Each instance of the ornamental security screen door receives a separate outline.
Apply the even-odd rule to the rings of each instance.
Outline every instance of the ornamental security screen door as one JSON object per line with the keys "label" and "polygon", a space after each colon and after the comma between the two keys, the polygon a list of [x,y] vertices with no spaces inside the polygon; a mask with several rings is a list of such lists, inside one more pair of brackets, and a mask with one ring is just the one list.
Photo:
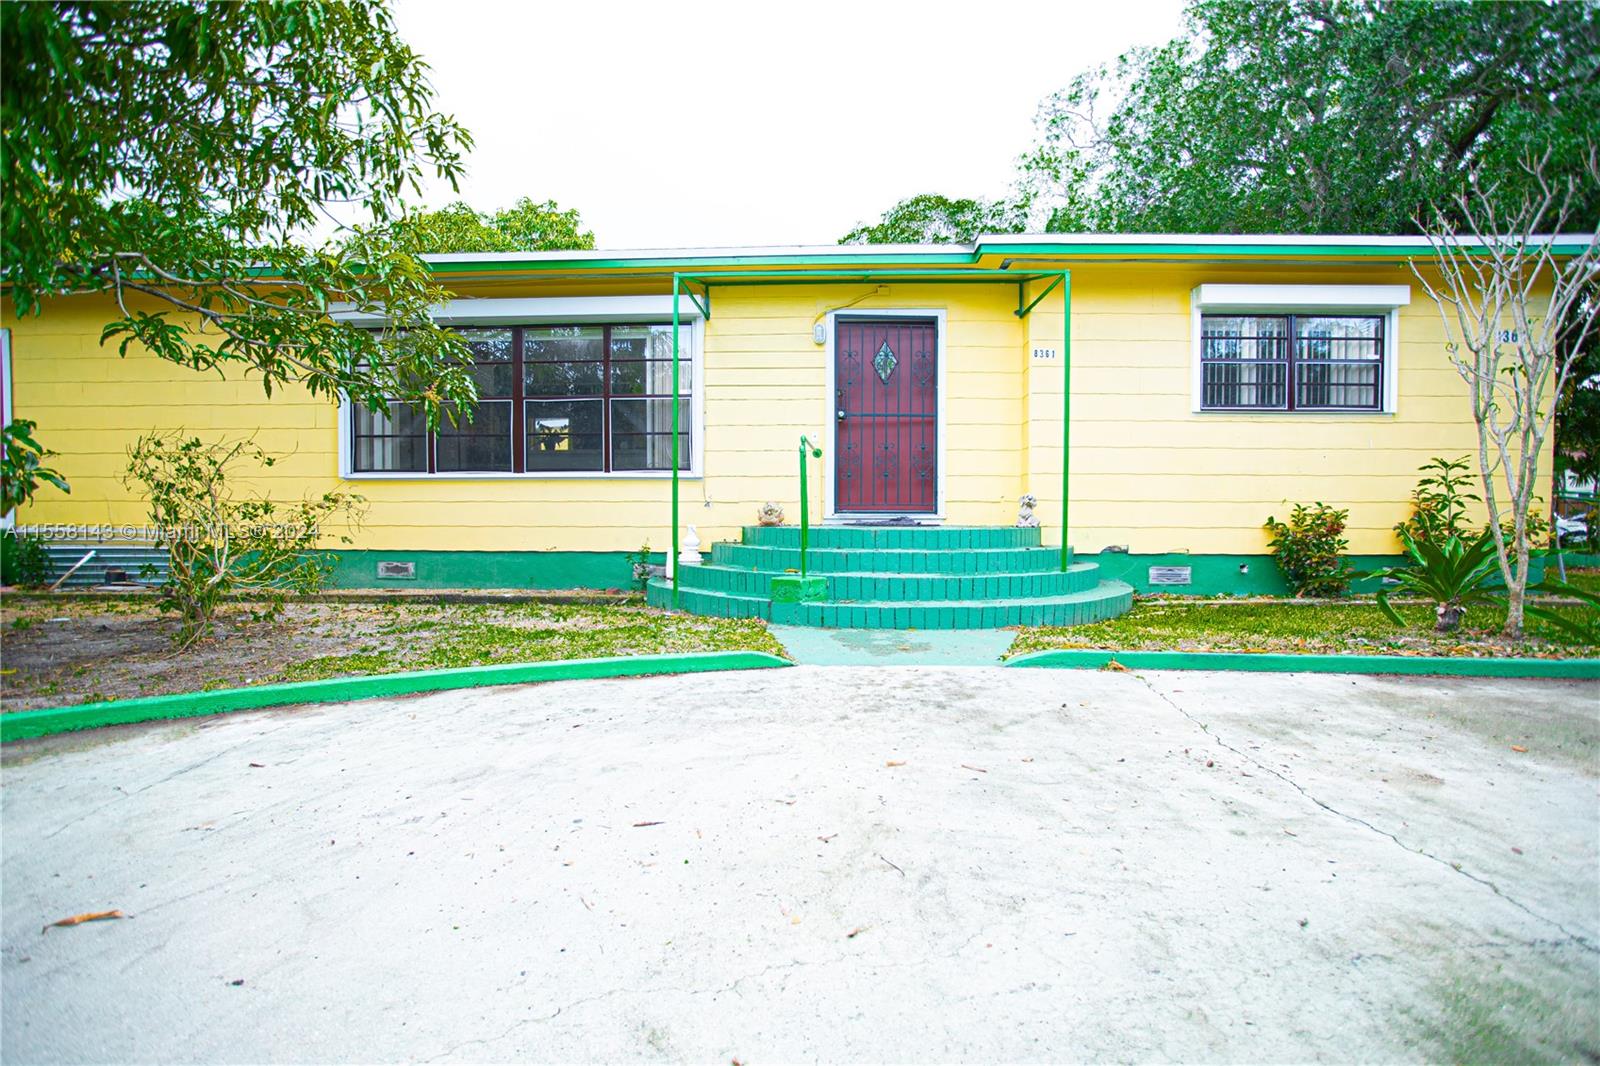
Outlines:
{"label": "ornamental security screen door", "polygon": [[937,322],[930,318],[838,317],[835,326],[835,510],[839,513],[915,515],[936,513],[938,507]]}

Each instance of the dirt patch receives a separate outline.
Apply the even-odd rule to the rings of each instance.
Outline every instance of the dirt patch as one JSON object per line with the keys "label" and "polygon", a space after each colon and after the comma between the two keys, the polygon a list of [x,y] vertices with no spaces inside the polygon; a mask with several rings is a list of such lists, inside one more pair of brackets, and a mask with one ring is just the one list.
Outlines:
{"label": "dirt patch", "polygon": [[0,706],[5,712],[143,696],[416,669],[684,651],[756,650],[783,653],[760,621],[693,618],[635,605],[574,605],[539,603],[315,602],[289,604],[277,618],[263,618],[259,605],[235,604],[224,609],[212,636],[180,652],[175,645],[176,621],[158,613],[149,597],[88,600],[46,597],[9,597],[0,608],[0,637],[4,673],[0,685]]}

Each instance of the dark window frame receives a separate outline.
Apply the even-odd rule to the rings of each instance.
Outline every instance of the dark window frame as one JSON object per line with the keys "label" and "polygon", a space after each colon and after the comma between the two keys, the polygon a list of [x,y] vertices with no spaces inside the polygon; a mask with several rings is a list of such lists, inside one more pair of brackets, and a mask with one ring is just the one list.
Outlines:
{"label": "dark window frame", "polygon": [[[509,330],[511,334],[511,394],[507,397],[495,397],[484,402],[510,402],[510,468],[439,470],[438,461],[440,433],[436,430],[422,433],[427,459],[425,470],[392,470],[359,466],[362,441],[390,437],[409,439],[420,435],[359,433],[357,407],[351,404],[348,416],[350,474],[357,476],[429,477],[448,478],[504,477],[557,478],[656,476],[671,472],[671,464],[661,467],[618,467],[614,464],[614,401],[665,401],[670,416],[673,392],[649,390],[649,364],[672,361],[650,358],[649,349],[638,359],[613,359],[613,330],[648,330],[669,325],[659,320],[608,323],[538,323],[522,325],[461,325],[462,330]],[[561,401],[596,402],[601,405],[601,466],[589,469],[545,469],[528,467],[527,403]],[[530,363],[525,357],[525,331],[600,328],[600,392],[560,395],[528,391],[525,374]],[[680,471],[690,471],[694,464],[694,414],[698,375],[695,370],[691,325],[684,325],[680,345],[680,360],[688,386],[679,390],[679,403],[684,412],[679,431],[681,454]],[[642,392],[617,391],[613,377],[613,364],[640,364]],[[645,433],[646,437],[671,435],[660,433]]]}
{"label": "dark window frame", "polygon": [[[1200,339],[1199,409],[1203,411],[1313,413],[1385,413],[1388,377],[1390,315],[1384,313],[1354,313],[1323,310],[1262,312],[1210,310],[1201,312]],[[1215,404],[1207,402],[1206,366],[1231,366],[1283,367],[1283,403],[1272,405]],[[1299,401],[1300,368],[1315,366],[1371,366],[1375,368],[1373,403],[1364,405],[1303,403]],[[1314,339],[1302,336],[1300,326],[1301,320],[1330,318],[1367,320],[1376,323],[1374,335],[1370,340],[1376,353],[1374,358],[1340,359],[1316,358],[1301,355],[1302,345]],[[1244,318],[1277,320],[1284,323],[1285,332],[1281,338],[1263,336],[1236,338],[1223,334],[1208,334],[1206,326],[1209,319]],[[1281,341],[1284,351],[1283,358],[1249,359],[1209,356],[1208,349],[1210,340]],[[1366,388],[1365,383],[1341,383],[1348,387]],[[1257,388],[1266,387],[1267,383],[1255,382]],[[1344,338],[1366,342],[1370,338]]]}

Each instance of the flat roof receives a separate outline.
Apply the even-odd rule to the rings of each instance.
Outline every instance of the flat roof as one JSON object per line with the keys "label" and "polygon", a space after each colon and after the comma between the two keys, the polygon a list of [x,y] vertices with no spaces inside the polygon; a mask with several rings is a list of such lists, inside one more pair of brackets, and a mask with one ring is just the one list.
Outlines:
{"label": "flat roof", "polygon": [[[1024,233],[1020,234],[985,234],[966,244],[866,244],[784,245],[431,254],[421,257],[441,273],[511,270],[545,271],[558,268],[598,270],[641,269],[660,271],[781,266],[824,269],[858,265],[957,267],[997,266],[1005,270],[1016,260],[1060,261],[1065,258],[1151,260],[1198,257],[1239,259],[1330,258],[1363,259],[1404,259],[1433,254],[1427,237],[1382,235],[1094,234]],[[1535,235],[1530,243],[1555,245],[1559,255],[1578,255],[1595,240],[1592,233]],[[1476,238],[1454,238],[1453,243],[1468,248],[1485,246]]]}

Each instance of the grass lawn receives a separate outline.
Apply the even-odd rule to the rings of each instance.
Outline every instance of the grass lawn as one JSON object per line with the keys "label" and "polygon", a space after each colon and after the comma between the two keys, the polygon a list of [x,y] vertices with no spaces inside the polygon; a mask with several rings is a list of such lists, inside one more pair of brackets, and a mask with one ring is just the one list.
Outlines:
{"label": "grass lawn", "polygon": [[[1600,594],[1600,569],[1568,569],[1568,583],[1591,594]],[[1548,575],[1553,578],[1557,577],[1553,567]]]}
{"label": "grass lawn", "polygon": [[173,647],[174,620],[157,615],[151,598],[96,599],[8,594],[0,610],[5,662],[0,674],[0,707],[6,712],[119,698],[421,669],[676,652],[751,650],[783,654],[783,649],[759,621],[702,618],[668,613],[640,605],[436,604],[403,602],[290,604],[282,616],[270,622],[253,619],[248,603],[226,607],[215,636],[179,653]]}
{"label": "grass lawn", "polygon": [[1481,608],[1469,613],[1456,633],[1442,637],[1433,632],[1434,613],[1430,604],[1396,605],[1409,625],[1397,628],[1370,599],[1331,604],[1264,601],[1189,603],[1173,599],[1139,599],[1130,613],[1104,622],[1072,627],[1024,627],[1009,651],[1011,655],[1056,648],[1086,648],[1128,650],[1165,650],[1485,656],[1586,657],[1600,656],[1600,647],[1578,644],[1557,628],[1530,618],[1527,640],[1519,644],[1503,642],[1497,632],[1504,613]]}

